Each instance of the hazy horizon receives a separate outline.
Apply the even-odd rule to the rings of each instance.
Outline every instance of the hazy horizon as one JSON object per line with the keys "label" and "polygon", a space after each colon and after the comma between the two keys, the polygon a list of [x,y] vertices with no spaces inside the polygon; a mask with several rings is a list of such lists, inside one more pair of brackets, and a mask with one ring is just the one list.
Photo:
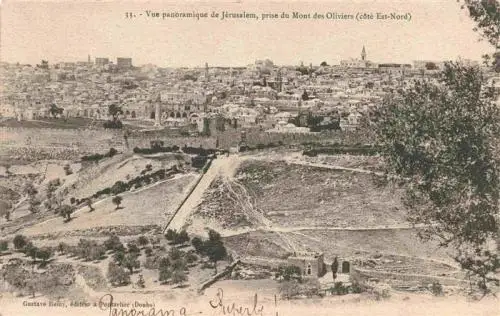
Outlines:
{"label": "hazy horizon", "polygon": [[[297,1],[269,2],[256,1],[242,2],[204,2],[186,1],[181,4],[157,1],[98,1],[78,3],[65,1],[48,1],[36,2],[7,0],[3,2],[1,10],[1,35],[0,60],[11,63],[36,64],[45,58],[49,63],[86,61],[89,54],[93,62],[96,57],[106,57],[115,62],[117,57],[131,57],[134,65],[154,64],[160,67],[203,67],[206,61],[210,66],[243,66],[268,58],[278,65],[319,64],[324,60],[329,64],[338,64],[342,59],[359,58],[362,47],[366,47],[367,59],[377,63],[392,62],[411,64],[414,60],[454,60],[458,58],[480,60],[483,54],[492,52],[493,48],[485,42],[478,42],[479,36],[472,30],[474,26],[466,11],[460,9],[460,4],[449,0],[427,1],[320,1],[301,2]],[[272,20],[262,21],[235,19],[229,20],[209,19],[154,19],[143,17],[130,20],[125,18],[125,12],[144,14],[146,10],[171,12],[175,11],[192,12],[235,12],[276,13],[297,11],[305,13],[326,12],[353,14],[360,12],[374,13],[381,12],[412,13],[411,22],[373,20],[369,21],[337,20]]]}

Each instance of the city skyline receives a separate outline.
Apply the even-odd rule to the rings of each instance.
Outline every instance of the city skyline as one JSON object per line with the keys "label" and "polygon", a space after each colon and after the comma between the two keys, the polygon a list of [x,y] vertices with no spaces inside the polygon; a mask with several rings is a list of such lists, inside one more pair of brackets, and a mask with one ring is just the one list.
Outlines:
{"label": "city skyline", "polygon": [[[362,1],[351,3],[315,1],[307,4],[294,2],[280,3],[266,3],[258,2],[211,4],[190,1],[181,5],[164,2],[90,2],[77,4],[61,1],[36,3],[30,2],[8,2],[3,4],[1,36],[3,42],[0,53],[1,61],[35,64],[45,59],[52,63],[86,61],[88,55],[94,57],[106,57],[113,61],[118,57],[131,57],[135,65],[154,64],[160,67],[203,67],[206,61],[211,66],[245,66],[261,59],[270,59],[277,65],[320,64],[323,60],[330,64],[337,64],[343,59],[360,58],[362,46],[366,47],[367,59],[378,63],[390,62],[410,63],[414,60],[453,60],[459,58],[479,60],[484,53],[491,53],[493,49],[486,42],[478,42],[479,36],[473,30],[473,23],[459,4],[451,1],[370,2]],[[316,20],[300,20],[296,19],[259,21],[206,19],[202,20],[137,18],[132,21],[125,18],[126,11],[139,14],[146,10],[165,12],[177,11],[202,12],[241,11],[261,13],[300,12],[370,13],[385,12],[412,13],[411,22]]]}

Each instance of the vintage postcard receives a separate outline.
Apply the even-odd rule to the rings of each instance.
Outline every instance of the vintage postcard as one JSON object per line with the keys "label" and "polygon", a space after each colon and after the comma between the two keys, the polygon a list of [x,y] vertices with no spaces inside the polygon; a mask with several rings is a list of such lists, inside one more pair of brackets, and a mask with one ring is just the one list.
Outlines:
{"label": "vintage postcard", "polygon": [[500,4],[498,0],[425,0],[235,1],[3,0],[0,8],[0,315],[184,316],[191,315],[263,316],[332,315],[499,315],[500,240],[499,235],[500,163],[500,43]]}

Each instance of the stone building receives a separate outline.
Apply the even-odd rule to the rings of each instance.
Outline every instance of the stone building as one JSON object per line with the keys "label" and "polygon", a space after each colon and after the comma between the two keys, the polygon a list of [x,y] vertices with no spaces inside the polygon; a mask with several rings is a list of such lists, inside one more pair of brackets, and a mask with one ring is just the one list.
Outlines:
{"label": "stone building", "polygon": [[287,260],[289,265],[296,266],[300,268],[302,275],[307,276],[322,277],[326,272],[326,267],[324,263],[324,254],[316,252],[294,252]]}

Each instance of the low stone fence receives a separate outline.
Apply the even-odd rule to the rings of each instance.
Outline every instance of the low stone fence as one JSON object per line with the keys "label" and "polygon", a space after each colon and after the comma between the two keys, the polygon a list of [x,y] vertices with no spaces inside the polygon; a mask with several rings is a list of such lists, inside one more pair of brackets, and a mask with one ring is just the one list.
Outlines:
{"label": "low stone fence", "polygon": [[351,270],[351,275],[355,278],[367,280],[372,279],[376,279],[390,283],[401,283],[416,284],[420,285],[425,284],[430,284],[434,282],[438,282],[443,285],[454,286],[462,286],[467,285],[467,282],[464,280],[454,278],[425,275],[413,274],[407,274],[388,272],[377,271],[362,269],[354,266]]}

